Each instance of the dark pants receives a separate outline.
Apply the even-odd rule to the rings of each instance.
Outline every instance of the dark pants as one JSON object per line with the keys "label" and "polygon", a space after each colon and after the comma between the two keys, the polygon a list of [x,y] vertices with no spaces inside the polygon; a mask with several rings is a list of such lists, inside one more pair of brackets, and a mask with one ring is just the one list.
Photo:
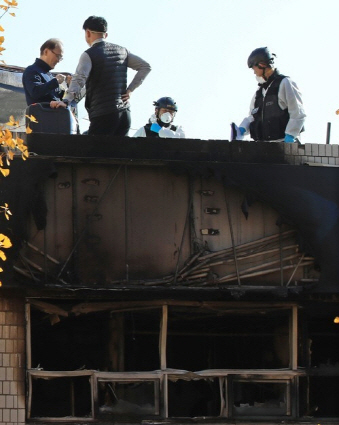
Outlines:
{"label": "dark pants", "polygon": [[106,135],[127,136],[130,128],[131,122],[130,109],[125,109],[121,111],[116,111],[112,113],[92,118],[90,124],[88,132],[89,135]]}

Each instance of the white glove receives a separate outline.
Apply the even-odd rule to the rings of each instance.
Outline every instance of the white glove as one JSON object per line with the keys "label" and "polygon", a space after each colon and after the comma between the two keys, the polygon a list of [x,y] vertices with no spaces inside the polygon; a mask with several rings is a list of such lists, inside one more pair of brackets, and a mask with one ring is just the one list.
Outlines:
{"label": "white glove", "polygon": [[162,127],[160,131],[159,132],[159,137],[166,138],[185,138],[185,134],[181,126],[179,126],[176,131],[174,131],[169,128]]}
{"label": "white glove", "polygon": [[61,74],[57,74],[56,76],[57,82],[58,80],[59,85],[63,83],[65,81],[66,77],[65,75]]}

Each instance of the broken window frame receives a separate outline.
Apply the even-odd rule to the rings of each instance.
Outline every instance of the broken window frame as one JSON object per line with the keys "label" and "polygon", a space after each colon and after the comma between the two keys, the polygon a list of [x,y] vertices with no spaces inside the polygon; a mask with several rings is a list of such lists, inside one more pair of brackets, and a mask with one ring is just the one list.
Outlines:
{"label": "broken window frame", "polygon": [[[55,371],[33,370],[28,370],[27,374],[28,384],[27,411],[27,419],[33,419],[36,421],[64,421],[66,417],[50,417],[52,416],[45,417],[43,416],[39,417],[31,416],[33,392],[32,389],[33,379],[39,379],[52,380],[58,378],[64,378],[66,379],[87,376],[89,377],[90,384],[91,390],[91,417],[88,417],[71,415],[73,421],[80,420],[86,418],[86,420],[95,420],[95,407],[94,390],[93,392],[94,384],[94,376],[92,371],[80,370],[82,371]],[[72,393],[71,398],[71,412],[74,412],[75,408],[74,403],[74,390],[75,389],[71,388]]]}
{"label": "broken window frame", "polygon": [[265,415],[265,419],[266,418],[274,419],[284,417],[296,417],[295,407],[295,403],[293,403],[292,391],[293,385],[295,378],[294,374],[291,376],[287,374],[285,376],[279,372],[276,379],[272,379],[272,377],[268,377],[263,374],[259,375],[248,376],[244,374],[234,375],[230,377],[225,384],[230,387],[228,390],[230,397],[229,403],[227,411],[228,417],[252,419],[255,419],[263,415],[255,415],[245,412],[241,414],[240,412],[236,412],[233,398],[234,392],[233,387],[232,389],[234,383],[248,383],[267,384],[265,383],[274,384],[284,384],[286,387],[285,393],[286,399],[286,414],[279,414]]}
{"label": "broken window frame", "polygon": [[154,415],[159,416],[161,413],[160,399],[162,374],[158,371],[153,372],[140,372],[136,373],[130,372],[94,372],[93,374],[94,378],[93,382],[94,386],[93,388],[94,396],[94,405],[95,417],[99,417],[99,408],[98,391],[98,387],[100,383],[107,383],[112,382],[121,383],[128,384],[126,383],[149,382],[154,382]]}
{"label": "broken window frame", "polygon": [[[128,310],[132,308],[138,311],[147,308],[161,308],[162,312],[160,324],[159,343],[159,352],[161,369],[149,372],[106,372],[90,370],[72,371],[51,371],[32,369],[31,360],[31,304],[50,314],[64,314],[63,310],[57,306],[33,299],[26,302],[26,320],[27,324],[26,339],[28,393],[27,402],[27,418],[39,421],[63,421],[66,417],[46,417],[42,418],[31,417],[32,397],[32,379],[50,379],[64,377],[89,376],[91,392],[91,417],[72,417],[72,421],[80,420],[93,421],[97,420],[99,410],[98,401],[98,383],[103,381],[132,382],[145,382],[154,381],[155,389],[155,398],[154,403],[156,414],[164,418],[169,418],[168,391],[168,381],[175,381],[179,379],[193,380],[200,379],[218,379],[220,391],[220,417],[233,417],[232,404],[232,391],[231,384],[232,380],[241,380],[285,383],[292,388],[288,393],[290,398],[286,416],[290,418],[297,416],[297,404],[296,397],[291,397],[290,393],[297,394],[298,382],[298,376],[306,374],[298,369],[297,361],[298,357],[298,306],[294,304],[252,304],[246,303],[238,304],[230,303],[235,315],[239,309],[243,311],[267,310],[285,310],[290,312],[289,317],[289,368],[283,370],[267,369],[210,369],[197,372],[192,372],[175,369],[167,369],[167,360],[166,356],[168,324],[168,310],[170,306],[207,307],[213,305],[230,310],[230,304],[226,302],[215,302],[208,303],[171,301],[166,304],[162,301],[152,302],[132,302]],[[103,309],[118,312],[124,311],[123,303],[111,302],[113,303],[92,303],[97,312]]]}

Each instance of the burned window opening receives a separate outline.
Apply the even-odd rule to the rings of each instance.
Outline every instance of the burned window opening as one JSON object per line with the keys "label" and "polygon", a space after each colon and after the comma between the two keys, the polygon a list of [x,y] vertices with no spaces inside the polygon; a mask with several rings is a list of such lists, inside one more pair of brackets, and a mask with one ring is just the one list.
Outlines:
{"label": "burned window opening", "polygon": [[141,371],[156,370],[160,369],[159,346],[159,339],[161,316],[161,309],[157,309],[146,312],[133,311],[124,313],[123,317],[124,327],[124,349],[125,353],[124,368],[125,371]]}
{"label": "burned window opening", "polygon": [[122,381],[111,379],[112,380],[99,378],[98,381],[98,402],[99,406],[98,413],[98,418],[103,420],[120,419],[134,419],[146,416],[149,418],[158,418],[160,413],[159,406],[159,380],[149,380],[145,381],[131,380]]}
{"label": "burned window opening", "polygon": [[309,384],[310,391],[309,396],[309,414],[315,417],[319,418],[321,417],[334,418],[339,416],[339,406],[338,402],[339,386],[339,376],[314,376],[310,377]]}
{"label": "burned window opening", "polygon": [[320,308],[315,304],[303,309],[300,319],[303,329],[303,344],[304,348],[302,352],[303,356],[299,364],[305,367],[309,370],[309,376],[301,378],[299,388],[300,410],[300,414],[307,417],[324,418],[334,418],[339,416],[339,406],[337,402],[337,395],[339,392],[339,354],[338,350],[339,338],[339,325],[334,323],[334,319],[338,314],[338,306],[336,302],[328,303],[325,308]]}
{"label": "burned window opening", "polygon": [[[172,368],[190,370],[219,369],[269,369],[289,367],[290,358],[289,353],[289,311],[253,313],[249,311],[244,314],[224,314],[214,315],[209,312],[202,314],[201,308],[194,312],[178,307],[170,307],[168,323],[168,347],[175,347],[175,349],[167,349],[167,367]],[[248,350],[248,346],[253,346],[256,350]]]}
{"label": "burned window opening", "polygon": [[30,416],[31,418],[48,417],[60,418],[67,417],[92,417],[91,394],[91,387],[88,376],[78,377],[72,377],[63,377],[49,378],[33,377],[31,384],[32,398]]}
{"label": "burned window opening", "polygon": [[339,367],[339,351],[337,347],[339,346],[339,325],[334,323],[335,314],[328,314],[324,317],[316,316],[308,319],[308,333],[310,341],[311,359],[311,367]]}
{"label": "burned window opening", "polygon": [[[338,355],[336,350],[339,327],[332,323],[336,306],[320,314],[317,310],[303,308],[298,321],[295,306],[286,304],[257,306],[214,303],[203,305],[192,303],[174,303],[167,305],[147,303],[91,303],[75,304],[70,301],[49,303],[33,301],[30,311],[30,338],[29,375],[30,418],[61,418],[65,417],[116,420],[146,419],[186,417],[225,417],[230,418],[307,417],[328,418],[339,415],[335,403],[328,403],[338,391]],[[53,406],[53,400],[61,407],[57,412]],[[309,340],[309,347],[298,351],[297,346],[306,347]]]}
{"label": "burned window opening", "polygon": [[291,382],[282,380],[278,381],[258,379],[250,381],[236,378],[233,381],[233,389],[232,387],[233,399],[232,412],[234,416],[255,416],[291,416],[290,404],[290,392]]}
{"label": "burned window opening", "polygon": [[107,353],[108,318],[108,313],[100,313],[93,315],[70,316],[66,318],[60,317],[57,323],[54,322],[54,316],[38,311],[32,311],[31,318],[31,362],[33,368],[42,368],[45,370],[65,371],[82,369],[92,369],[105,370],[106,364],[105,356]]}
{"label": "burned window opening", "polygon": [[168,417],[188,417],[192,418],[197,417],[216,417],[220,416],[221,404],[219,384],[218,379],[204,379],[187,381],[181,379],[174,382],[169,381],[168,386],[168,402],[169,408]]}

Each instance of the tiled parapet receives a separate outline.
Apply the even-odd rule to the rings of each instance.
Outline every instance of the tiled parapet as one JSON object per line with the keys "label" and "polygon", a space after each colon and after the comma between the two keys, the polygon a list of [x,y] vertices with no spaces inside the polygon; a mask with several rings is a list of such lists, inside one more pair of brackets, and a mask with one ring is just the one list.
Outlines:
{"label": "tiled parapet", "polygon": [[263,142],[216,140],[148,138],[128,138],[105,136],[67,135],[37,133],[28,135],[27,140],[29,150],[35,159],[44,158],[90,158],[112,160],[154,161],[169,162],[188,162],[192,164],[198,162],[261,163],[301,165],[307,163],[321,163],[329,165],[337,165],[339,158],[338,145],[285,143],[281,142]]}
{"label": "tiled parapet", "polygon": [[295,143],[292,144],[280,143],[283,149],[285,156],[286,162],[292,165],[315,164],[322,164],[325,166],[339,166],[339,145],[321,144],[315,144],[307,143],[303,145],[299,145]]}

